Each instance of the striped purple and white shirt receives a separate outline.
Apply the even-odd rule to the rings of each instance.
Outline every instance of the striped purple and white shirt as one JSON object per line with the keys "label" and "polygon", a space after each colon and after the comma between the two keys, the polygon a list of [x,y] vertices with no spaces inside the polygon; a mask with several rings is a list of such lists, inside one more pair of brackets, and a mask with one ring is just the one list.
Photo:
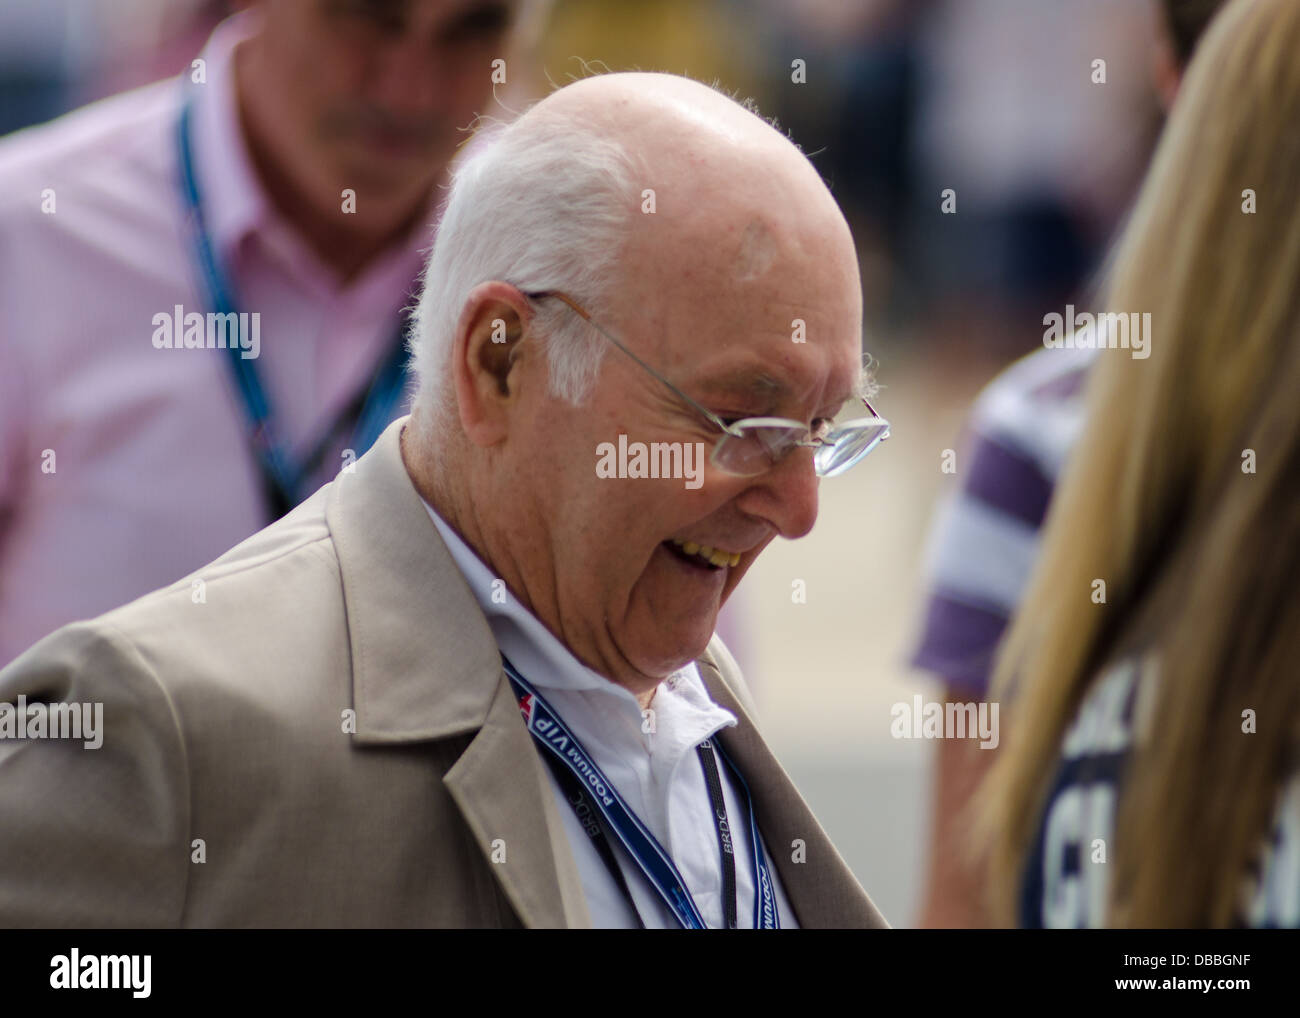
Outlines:
{"label": "striped purple and white shirt", "polygon": [[926,609],[920,637],[911,665],[942,677],[947,683],[980,698],[986,695],[998,643],[1021,598],[1038,552],[1040,529],[1057,482],[1083,427],[1083,385],[1097,350],[1061,348],[1040,350],[1017,361],[992,381],[975,402],[957,462],[958,489],[943,506],[930,532],[926,556]]}

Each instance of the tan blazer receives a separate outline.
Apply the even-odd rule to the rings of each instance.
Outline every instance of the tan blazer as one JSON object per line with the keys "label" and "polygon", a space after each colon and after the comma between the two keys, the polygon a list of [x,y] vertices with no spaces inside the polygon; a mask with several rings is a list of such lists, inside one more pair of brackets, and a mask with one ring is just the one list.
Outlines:
{"label": "tan blazer", "polygon": [[[591,923],[575,861],[543,765],[526,731],[485,618],[423,507],[400,459],[398,420],[356,464],[287,516],[190,577],[89,622],[73,624],[48,637],[0,672],[0,701],[103,702],[103,745],[89,750],[79,741],[0,739],[0,926],[197,927],[584,927]],[[698,665],[712,697],[740,719],[721,739],[754,793],[758,823],[801,926],[878,927],[887,925],[828,839],[755,727],[752,701],[733,661],[716,637]],[[804,862],[792,862],[796,840],[802,842]]]}

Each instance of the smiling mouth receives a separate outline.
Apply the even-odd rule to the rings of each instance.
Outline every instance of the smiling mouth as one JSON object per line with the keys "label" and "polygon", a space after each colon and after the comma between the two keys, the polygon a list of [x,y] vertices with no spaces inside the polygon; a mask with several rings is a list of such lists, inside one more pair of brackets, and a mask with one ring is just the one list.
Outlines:
{"label": "smiling mouth", "polygon": [[734,568],[739,562],[741,557],[740,553],[730,553],[707,546],[701,546],[695,542],[673,539],[662,543],[666,548],[679,559],[691,565],[713,571],[729,566]]}

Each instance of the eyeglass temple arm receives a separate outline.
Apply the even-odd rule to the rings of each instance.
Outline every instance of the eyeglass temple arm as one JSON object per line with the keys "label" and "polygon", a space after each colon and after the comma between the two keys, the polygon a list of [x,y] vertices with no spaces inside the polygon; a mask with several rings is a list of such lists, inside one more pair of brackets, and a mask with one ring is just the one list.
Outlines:
{"label": "eyeglass temple arm", "polygon": [[[547,298],[559,299],[640,366],[667,386],[676,394],[702,414],[726,434],[734,436],[738,433],[720,418],[680,389],[629,349],[624,344],[594,321],[586,309],[561,291],[535,291],[523,293],[527,298],[537,300]],[[887,429],[881,440],[890,437],[887,421],[877,413],[865,397],[860,397],[864,406],[873,417],[881,421]],[[827,444],[825,439],[818,439],[806,444],[817,445]]]}
{"label": "eyeglass temple arm", "polygon": [[885,434],[881,436],[881,441],[888,439],[890,436],[890,427],[889,422],[878,413],[871,405],[866,397],[859,397],[865,407],[871,415],[885,426]]}
{"label": "eyeglass temple arm", "polygon": [[589,313],[579,304],[560,291],[541,291],[539,292],[525,292],[524,296],[533,299],[554,298],[560,300],[578,314],[590,325],[644,369],[668,387],[725,433],[733,436],[737,433],[716,415],[680,389],[628,348],[624,344],[594,321]]}

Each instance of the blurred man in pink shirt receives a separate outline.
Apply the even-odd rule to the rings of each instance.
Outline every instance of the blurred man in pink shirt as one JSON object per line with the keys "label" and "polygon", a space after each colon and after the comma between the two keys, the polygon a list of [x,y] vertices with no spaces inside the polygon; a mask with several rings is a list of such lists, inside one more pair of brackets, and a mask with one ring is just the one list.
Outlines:
{"label": "blurred man in pink shirt", "polygon": [[0,665],[68,621],[93,616],[188,573],[278,517],[355,460],[389,421],[405,412],[404,309],[411,304],[447,165],[477,112],[487,112],[525,21],[537,22],[542,5],[528,0],[262,0],[219,26],[187,74],[103,101],[0,142]]}

